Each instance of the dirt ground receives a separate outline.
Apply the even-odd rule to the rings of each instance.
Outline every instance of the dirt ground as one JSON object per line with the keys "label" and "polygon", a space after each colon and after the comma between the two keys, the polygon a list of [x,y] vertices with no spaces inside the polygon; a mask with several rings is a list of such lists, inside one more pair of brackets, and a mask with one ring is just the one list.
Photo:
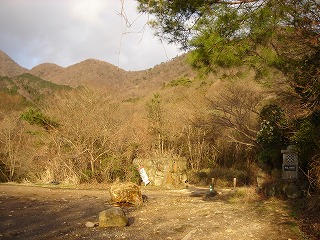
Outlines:
{"label": "dirt ground", "polygon": [[240,240],[244,239],[269,240],[295,240],[306,239],[300,231],[292,213],[285,202],[275,199],[260,199],[253,189],[247,188],[240,188],[235,191],[226,189],[222,190],[217,189],[219,194],[210,198],[204,198],[203,194],[209,190],[192,187],[180,190],[163,190],[152,187],[142,187],[142,194],[147,195],[147,200],[140,208],[126,207],[124,209],[129,219],[129,226],[122,228],[89,228],[85,226],[86,221],[97,222],[99,212],[110,206],[110,197],[107,189],[68,189],[55,186],[48,186],[44,187],[9,184],[0,184],[0,240],[13,239],[127,239],[133,240],[156,239],[172,239],[189,240],[194,239],[209,240]]}

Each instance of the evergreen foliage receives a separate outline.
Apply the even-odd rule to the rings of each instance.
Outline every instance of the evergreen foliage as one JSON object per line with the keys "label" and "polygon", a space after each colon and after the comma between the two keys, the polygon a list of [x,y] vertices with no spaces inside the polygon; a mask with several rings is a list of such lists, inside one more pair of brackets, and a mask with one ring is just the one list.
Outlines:
{"label": "evergreen foliage", "polygon": [[218,66],[226,68],[245,65],[253,67],[260,76],[264,71],[265,66],[276,68],[286,76],[287,82],[296,95],[291,96],[299,99],[300,104],[294,107],[304,113],[298,117],[288,117],[279,105],[266,105],[260,113],[261,119],[261,128],[257,136],[257,142],[263,147],[260,156],[261,160],[279,169],[281,161],[280,150],[292,141],[296,144],[301,156],[303,169],[312,168],[309,163],[319,155],[320,140],[317,134],[320,126],[318,119],[320,107],[320,6],[319,1],[311,0],[302,1],[298,0],[240,0],[236,1],[222,0],[174,0],[170,1],[156,0],[138,0],[140,12],[150,14],[153,18],[151,24],[156,30],[157,35],[171,42],[180,44],[182,48],[191,50],[189,61],[196,68],[205,74],[215,71]]}
{"label": "evergreen foliage", "polygon": [[139,0],[139,11],[144,13],[151,14],[154,18],[150,24],[157,30],[157,35],[172,42],[181,44],[182,48],[192,49],[190,60],[191,64],[195,67],[206,73],[214,71],[217,65],[225,67],[237,66],[247,64],[259,69],[264,63],[277,68],[288,76],[288,80],[295,88],[309,107],[318,108],[320,91],[319,84],[319,66],[320,46],[319,42],[320,24],[320,7],[318,2],[313,0],[300,1],[296,0],[236,1],[221,0],[217,1],[207,0],[192,1],[178,0],[169,1],[155,0]]}
{"label": "evergreen foliage", "polygon": [[303,168],[306,170],[312,163],[312,158],[318,154],[320,150],[320,137],[319,133],[320,129],[320,112],[314,112],[313,114],[305,118],[300,119],[296,121],[296,130],[290,140],[296,145],[296,148],[299,153]]}
{"label": "evergreen foliage", "polygon": [[289,142],[287,138],[286,134],[288,130],[287,125],[285,118],[283,109],[277,105],[271,104],[263,107],[260,113],[261,122],[261,126],[260,130],[257,135],[257,139],[259,143],[263,147],[259,155],[259,160],[275,168],[281,168],[282,160],[281,150],[284,149]]}
{"label": "evergreen foliage", "polygon": [[31,108],[22,113],[20,118],[26,121],[32,125],[37,125],[42,127],[48,130],[49,129],[55,128],[59,126],[59,125],[60,124],[55,121],[44,115],[41,111],[36,109]]}
{"label": "evergreen foliage", "polygon": [[171,81],[167,84],[165,85],[169,87],[182,86],[189,86],[192,82],[192,80],[187,77],[180,77],[182,78],[175,79]]}

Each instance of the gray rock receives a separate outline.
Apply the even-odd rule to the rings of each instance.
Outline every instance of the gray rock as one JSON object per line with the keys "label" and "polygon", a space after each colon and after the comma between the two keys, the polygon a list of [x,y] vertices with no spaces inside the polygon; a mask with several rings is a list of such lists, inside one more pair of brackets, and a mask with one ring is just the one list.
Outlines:
{"label": "gray rock", "polygon": [[110,208],[103,211],[99,213],[99,227],[124,227],[128,225],[128,219],[122,209],[118,207],[110,207]]}
{"label": "gray rock", "polygon": [[296,199],[301,197],[302,196],[302,192],[299,186],[295,183],[290,183],[285,186],[284,187],[284,191],[287,197],[291,199]]}
{"label": "gray rock", "polygon": [[213,200],[215,197],[216,196],[218,195],[217,191],[213,190],[209,192],[204,195],[202,199],[205,201]]}
{"label": "gray rock", "polygon": [[266,172],[261,169],[257,172],[257,184],[259,188],[261,188],[269,181],[270,177]]}
{"label": "gray rock", "polygon": [[268,184],[270,185],[265,185],[263,189],[264,195],[268,197],[275,197],[277,192],[276,190],[276,186],[273,184]]}

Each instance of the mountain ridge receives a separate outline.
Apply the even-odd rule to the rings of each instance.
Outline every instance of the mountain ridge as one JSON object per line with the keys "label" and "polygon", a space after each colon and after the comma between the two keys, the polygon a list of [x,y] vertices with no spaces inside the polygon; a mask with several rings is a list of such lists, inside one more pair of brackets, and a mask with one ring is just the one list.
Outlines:
{"label": "mountain ridge", "polygon": [[97,86],[115,86],[130,90],[139,88],[143,91],[147,89],[151,90],[160,87],[166,82],[178,78],[185,77],[192,78],[196,76],[196,71],[189,66],[186,62],[186,54],[174,58],[164,63],[162,63],[146,70],[134,71],[127,71],[107,62],[90,58],[71,65],[67,67],[62,67],[54,63],[42,63],[29,70],[22,67],[18,64],[6,54],[1,51],[0,54],[0,76],[17,76],[25,73],[29,73],[35,76],[60,85],[67,85],[73,87],[92,85]]}
{"label": "mountain ridge", "polygon": [[[50,81],[54,83],[59,84],[68,85],[72,87],[77,87],[81,85],[86,85],[91,84],[95,82],[98,84],[104,83],[106,78],[109,81],[115,81],[115,79],[121,79],[125,71],[109,63],[102,61],[94,59],[87,59],[77,63],[76,63],[65,68],[61,67],[59,69],[57,64],[53,69],[51,65],[45,65],[48,75],[40,75],[39,72],[33,71],[31,69],[31,73],[46,80]],[[51,70],[47,68],[51,66]]]}

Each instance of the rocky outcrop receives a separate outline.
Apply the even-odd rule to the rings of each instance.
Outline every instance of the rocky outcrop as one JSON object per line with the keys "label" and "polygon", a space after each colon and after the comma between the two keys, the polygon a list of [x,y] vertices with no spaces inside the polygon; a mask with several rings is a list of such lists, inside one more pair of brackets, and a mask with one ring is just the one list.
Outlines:
{"label": "rocky outcrop", "polygon": [[134,164],[138,167],[143,166],[145,170],[152,185],[159,186],[164,186],[170,188],[174,188],[184,186],[187,179],[186,171],[187,167],[187,163],[186,159],[182,158],[166,157],[158,158],[135,159]]}

